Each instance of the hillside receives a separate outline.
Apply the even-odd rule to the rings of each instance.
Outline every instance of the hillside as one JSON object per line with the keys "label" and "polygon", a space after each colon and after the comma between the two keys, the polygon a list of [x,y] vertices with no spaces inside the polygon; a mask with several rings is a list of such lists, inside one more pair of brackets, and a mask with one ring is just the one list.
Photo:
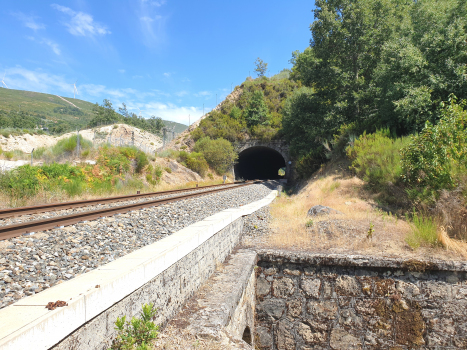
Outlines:
{"label": "hillside", "polygon": [[[60,133],[73,130],[85,128],[94,116],[93,108],[95,104],[87,101],[66,97],[61,97],[54,95],[28,91],[0,88],[0,114],[3,114],[7,119],[12,114],[28,117],[32,126],[28,125],[15,125],[10,127],[19,128],[32,128],[36,125],[41,125],[50,129],[58,125],[63,125]],[[163,120],[163,123],[170,128],[175,127],[175,132],[179,133],[185,130],[187,126],[179,123]],[[0,128],[5,128],[0,122]]]}
{"label": "hillside", "polygon": [[249,78],[239,86],[211,111],[196,121],[169,146],[176,149],[186,146],[191,149],[197,140],[206,137],[213,139],[223,138],[233,143],[250,139],[261,139],[265,141],[281,138],[282,119],[287,100],[301,85],[289,78],[289,71],[285,69],[280,73],[270,78],[262,77],[255,79]]}

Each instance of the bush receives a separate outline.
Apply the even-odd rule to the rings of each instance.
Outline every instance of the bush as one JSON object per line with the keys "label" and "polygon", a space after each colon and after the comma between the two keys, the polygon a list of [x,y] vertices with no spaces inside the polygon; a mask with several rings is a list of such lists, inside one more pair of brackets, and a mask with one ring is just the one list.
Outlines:
{"label": "bush", "polygon": [[160,182],[162,175],[162,168],[158,165],[156,164],[154,168],[151,164],[147,167],[147,171],[146,178],[147,182],[154,186],[158,184]]}
{"label": "bush", "polygon": [[194,152],[190,154],[186,160],[186,164],[188,168],[196,172],[203,177],[204,177],[208,169],[208,164],[203,155],[204,154]]}
{"label": "bush", "polygon": [[467,103],[465,100],[457,105],[455,97],[452,97],[449,104],[442,107],[442,117],[437,125],[433,125],[428,122],[420,134],[412,137],[409,144],[402,151],[402,160],[403,180],[412,187],[409,191],[412,198],[418,198],[424,200],[433,201],[438,198],[441,190],[446,189],[452,189],[459,183],[455,176],[467,173],[467,112],[464,108]]}
{"label": "bush", "polygon": [[[411,227],[412,231],[405,239],[407,244],[414,249],[419,247],[421,245],[437,246],[440,242],[438,240],[437,225],[434,219],[428,216],[419,215],[414,211],[413,213]],[[407,216],[407,222],[409,219]]]}
{"label": "bush", "polygon": [[165,167],[164,170],[168,173],[172,173],[172,169],[169,167]]}
{"label": "bush", "polygon": [[117,337],[112,343],[111,350],[128,350],[132,349],[141,350],[150,350],[150,345],[153,340],[157,338],[159,326],[157,326],[151,320],[155,319],[156,311],[152,303],[150,304],[144,304],[142,307],[141,318],[132,317],[130,321],[126,321],[126,316],[117,319],[115,323],[115,329],[118,332]]}
{"label": "bush", "polygon": [[207,175],[209,179],[210,178],[212,181],[214,178],[214,177],[212,173],[208,173]]}
{"label": "bush", "polygon": [[354,143],[354,145],[347,148],[347,155],[352,162],[351,169],[355,170],[356,174],[374,188],[378,189],[382,189],[389,183],[395,183],[399,181],[402,171],[400,160],[400,149],[408,143],[408,138],[391,139],[388,129],[382,129],[373,134],[369,134],[363,133]]}
{"label": "bush", "polygon": [[14,152],[12,151],[6,151],[4,152],[3,153],[4,157],[8,160],[11,160],[13,158],[14,154]]}
{"label": "bush", "polygon": [[148,158],[147,157],[145,153],[141,151],[138,151],[135,158],[136,160],[136,166],[135,170],[137,173],[141,173],[145,166],[149,164]]}
{"label": "bush", "polygon": [[227,172],[234,164],[238,157],[234,150],[232,144],[228,141],[224,139],[220,139],[212,140],[208,137],[204,137],[197,141],[194,148],[196,152],[202,153],[205,159],[210,166],[219,174],[223,174]]}
{"label": "bush", "polygon": [[[52,149],[52,154],[55,159],[57,159],[64,156],[68,156],[72,153],[76,151],[78,138],[76,134],[71,137],[64,139],[58,141],[56,145]],[[79,135],[80,145],[80,150],[84,150],[92,148],[92,142],[86,139]]]}

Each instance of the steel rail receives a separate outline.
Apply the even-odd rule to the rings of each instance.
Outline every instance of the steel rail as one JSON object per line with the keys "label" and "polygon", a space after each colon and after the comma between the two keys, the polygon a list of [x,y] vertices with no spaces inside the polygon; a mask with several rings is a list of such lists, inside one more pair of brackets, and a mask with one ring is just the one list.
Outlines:
{"label": "steel rail", "polygon": [[59,203],[54,203],[42,205],[30,206],[14,208],[0,209],[0,219],[18,216],[61,210],[70,209],[108,203],[119,202],[134,199],[164,195],[173,193],[184,192],[219,186],[230,186],[243,182],[235,182],[233,183],[212,185],[197,187],[163,191],[139,194],[119,196],[110,197],[87,200],[71,201]]}
{"label": "steel rail", "polygon": [[199,192],[145,202],[135,203],[109,208],[83,212],[74,214],[59,216],[51,218],[20,223],[0,227],[0,240],[18,237],[24,234],[53,229],[59,227],[72,225],[80,222],[93,220],[117,214],[127,213],[129,211],[158,206],[169,203],[215,193],[241,187],[263,182],[265,181],[253,181],[255,182],[244,183],[203,192]]}

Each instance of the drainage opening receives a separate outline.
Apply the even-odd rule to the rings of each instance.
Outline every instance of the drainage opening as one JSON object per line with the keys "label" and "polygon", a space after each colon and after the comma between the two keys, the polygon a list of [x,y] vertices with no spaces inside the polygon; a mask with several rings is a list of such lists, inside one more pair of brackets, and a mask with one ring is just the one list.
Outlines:
{"label": "drainage opening", "polygon": [[243,333],[242,340],[246,342],[247,344],[252,345],[252,340],[250,328],[247,326],[244,331]]}

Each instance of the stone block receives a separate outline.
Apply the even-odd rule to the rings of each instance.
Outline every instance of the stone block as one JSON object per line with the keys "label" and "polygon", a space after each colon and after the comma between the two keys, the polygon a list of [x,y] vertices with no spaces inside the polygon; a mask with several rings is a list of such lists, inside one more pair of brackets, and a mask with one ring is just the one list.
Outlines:
{"label": "stone block", "polygon": [[290,278],[282,277],[284,278],[277,278],[272,282],[273,295],[276,297],[282,298],[286,298],[293,294],[295,290],[293,280]]}
{"label": "stone block", "polygon": [[307,301],[307,311],[312,318],[321,319],[326,319],[328,320],[335,319],[337,315],[337,311],[338,307],[336,301],[332,300],[324,300],[320,301]]}
{"label": "stone block", "polygon": [[330,345],[331,349],[338,350],[345,350],[343,349],[353,350],[362,349],[362,343],[360,339],[341,328],[333,328],[331,332],[330,339]]}
{"label": "stone block", "polygon": [[313,279],[314,278],[302,278],[301,281],[301,285],[300,283],[301,288],[305,293],[306,297],[311,297],[317,299],[321,296],[320,295],[321,280],[317,278]]}
{"label": "stone block", "polygon": [[273,317],[275,319],[279,319],[284,313],[286,306],[286,302],[282,299],[267,299],[263,301],[258,303],[256,307],[258,314],[261,314]]}
{"label": "stone block", "polygon": [[292,317],[299,317],[302,313],[302,300],[298,299],[293,299],[295,300],[291,300],[286,303],[287,307],[287,314]]}
{"label": "stone block", "polygon": [[347,276],[343,275],[345,276],[340,276],[336,279],[335,286],[336,293],[339,295],[346,296],[356,296],[360,294],[361,290],[361,288],[356,278],[355,277]]}
{"label": "stone block", "polygon": [[260,297],[261,297],[265,296],[269,294],[271,289],[271,285],[265,278],[261,277],[260,276],[257,280],[256,285],[256,295]]}

